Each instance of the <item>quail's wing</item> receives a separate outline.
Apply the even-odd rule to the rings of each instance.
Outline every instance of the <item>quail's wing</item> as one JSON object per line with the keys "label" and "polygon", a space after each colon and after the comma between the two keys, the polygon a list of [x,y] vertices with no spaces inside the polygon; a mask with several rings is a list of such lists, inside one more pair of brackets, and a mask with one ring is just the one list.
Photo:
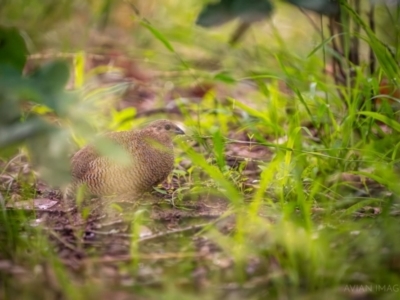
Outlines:
{"label": "quail's wing", "polygon": [[[72,157],[71,162],[71,168],[72,176],[77,179],[84,179],[87,177],[92,177],[98,175],[104,171],[103,169],[105,168],[109,169],[113,167],[108,157],[101,156],[92,145],[88,145],[80,150]],[[103,136],[111,141],[121,145],[125,144],[129,144],[129,139],[131,136],[126,132],[118,132],[116,133],[112,133],[104,134]]]}

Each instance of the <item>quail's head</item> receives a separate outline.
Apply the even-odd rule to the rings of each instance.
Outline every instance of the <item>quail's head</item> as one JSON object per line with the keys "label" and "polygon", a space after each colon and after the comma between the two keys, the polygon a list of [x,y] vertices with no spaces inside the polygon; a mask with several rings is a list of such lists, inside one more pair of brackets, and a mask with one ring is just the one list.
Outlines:
{"label": "quail's head", "polygon": [[166,140],[164,141],[171,140],[174,136],[178,135],[182,135],[186,133],[185,132],[172,122],[168,120],[158,120],[151,123],[143,129],[142,130],[143,133],[148,134],[152,136],[156,136],[161,140]]}

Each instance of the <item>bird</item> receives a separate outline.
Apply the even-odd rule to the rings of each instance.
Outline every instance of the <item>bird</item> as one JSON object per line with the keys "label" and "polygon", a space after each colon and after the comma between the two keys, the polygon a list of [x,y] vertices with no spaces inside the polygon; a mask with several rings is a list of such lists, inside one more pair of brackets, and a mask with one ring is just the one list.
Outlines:
{"label": "bird", "polygon": [[72,185],[74,191],[80,186],[85,186],[85,190],[92,195],[100,196],[117,195],[125,195],[127,194],[136,196],[151,191],[153,187],[164,181],[173,169],[174,165],[173,138],[177,135],[184,135],[184,131],[172,122],[168,120],[160,119],[150,123],[142,129],[134,129],[127,131],[112,132],[104,135],[105,138],[122,147],[128,155],[129,159],[123,164],[118,162],[110,157],[100,155],[94,146],[90,144],[81,149],[74,154],[71,159],[71,165]]}

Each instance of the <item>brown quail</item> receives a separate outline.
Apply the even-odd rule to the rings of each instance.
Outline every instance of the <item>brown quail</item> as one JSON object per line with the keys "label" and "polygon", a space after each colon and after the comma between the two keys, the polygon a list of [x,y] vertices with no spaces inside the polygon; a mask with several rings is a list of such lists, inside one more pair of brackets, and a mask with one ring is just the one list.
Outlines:
{"label": "brown quail", "polygon": [[151,123],[143,129],[110,133],[105,135],[106,138],[123,147],[129,155],[129,162],[124,164],[120,164],[108,157],[100,156],[92,145],[88,145],[77,152],[72,158],[71,162],[73,182],[75,187],[79,185],[85,185],[89,192],[94,195],[120,195],[124,194],[139,195],[147,191],[151,191],[152,187],[164,181],[172,170],[174,163],[173,145],[172,140],[175,135],[184,134],[182,130],[173,123],[167,120],[158,120]]}

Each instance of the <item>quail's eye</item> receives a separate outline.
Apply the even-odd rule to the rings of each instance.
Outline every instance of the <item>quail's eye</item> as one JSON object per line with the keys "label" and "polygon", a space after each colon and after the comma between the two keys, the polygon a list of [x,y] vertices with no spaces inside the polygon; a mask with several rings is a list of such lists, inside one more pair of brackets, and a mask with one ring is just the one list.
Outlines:
{"label": "quail's eye", "polygon": [[171,127],[168,123],[166,126],[165,124],[165,129],[168,130],[172,129],[171,128]]}

